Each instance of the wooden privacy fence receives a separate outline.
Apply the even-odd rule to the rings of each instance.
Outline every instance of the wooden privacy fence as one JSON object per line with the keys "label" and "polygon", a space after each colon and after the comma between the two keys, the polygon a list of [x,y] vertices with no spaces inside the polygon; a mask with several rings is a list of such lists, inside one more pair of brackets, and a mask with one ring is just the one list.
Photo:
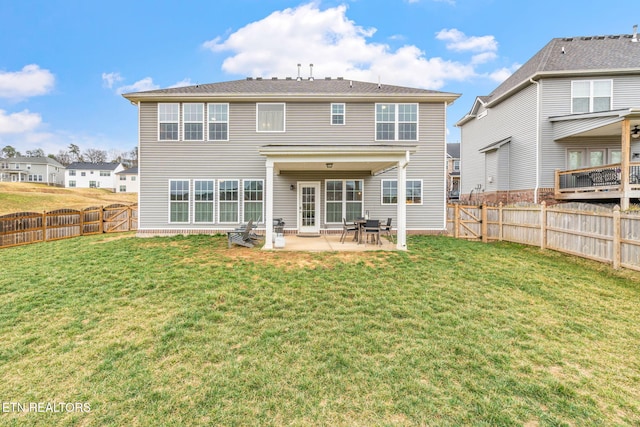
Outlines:
{"label": "wooden privacy fence", "polygon": [[138,212],[137,205],[130,205],[114,204],[104,207],[91,207],[80,210],[70,209],[60,209],[44,213],[28,212],[16,213],[0,216],[0,248],[61,239],[94,234],[137,230],[137,216]]}
{"label": "wooden privacy fence", "polygon": [[547,207],[544,203],[537,205],[507,206],[491,206],[487,205],[477,206],[449,205],[447,209],[447,230],[450,235],[457,238],[476,239],[486,242],[493,241],[506,241],[537,246],[543,249],[550,249],[610,264],[615,268],[623,267],[640,271],[640,212],[623,213],[617,206],[611,209],[595,205],[575,203]]}

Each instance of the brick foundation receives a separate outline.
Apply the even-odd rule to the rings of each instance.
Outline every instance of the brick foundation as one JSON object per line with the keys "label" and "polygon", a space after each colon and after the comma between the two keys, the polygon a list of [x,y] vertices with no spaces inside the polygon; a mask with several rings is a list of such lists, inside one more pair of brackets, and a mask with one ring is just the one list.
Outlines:
{"label": "brick foundation", "polygon": [[[468,194],[460,198],[461,202],[473,204],[475,205],[484,203],[493,204],[497,204],[501,203],[506,204],[525,203],[534,203],[534,198],[535,190],[531,189],[527,190],[498,191],[494,192],[486,192],[473,196],[470,202]],[[548,206],[561,203],[554,198],[554,188],[540,188],[538,191],[538,203],[545,201]]]}

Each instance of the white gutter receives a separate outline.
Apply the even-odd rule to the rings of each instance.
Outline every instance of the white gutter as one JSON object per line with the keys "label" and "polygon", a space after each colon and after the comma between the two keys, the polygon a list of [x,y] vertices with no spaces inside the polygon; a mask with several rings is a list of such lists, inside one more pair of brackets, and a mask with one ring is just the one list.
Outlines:
{"label": "white gutter", "polygon": [[530,78],[529,81],[536,85],[536,179],[534,191],[534,203],[538,204],[538,192],[540,184],[540,122],[540,87],[538,82]]}

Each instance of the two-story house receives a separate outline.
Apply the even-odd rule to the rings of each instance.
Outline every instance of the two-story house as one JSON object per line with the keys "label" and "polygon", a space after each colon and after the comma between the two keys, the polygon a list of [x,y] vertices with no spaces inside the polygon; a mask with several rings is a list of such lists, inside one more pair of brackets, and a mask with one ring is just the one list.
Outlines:
{"label": "two-story house", "polygon": [[119,180],[117,173],[125,169],[121,163],[111,162],[112,163],[102,162],[95,163],[87,162],[74,162],[67,166],[65,173],[65,187],[70,188],[100,188],[116,192]]}
{"label": "two-story house", "polygon": [[50,185],[61,186],[64,184],[64,175],[65,167],[54,159],[47,157],[29,157],[19,156],[14,158],[0,159],[0,182],[26,182],[41,183]]}
{"label": "two-story house", "polygon": [[342,229],[343,222],[367,215],[383,219],[391,216],[398,235],[397,248],[406,249],[406,233],[445,230],[446,175],[443,164],[446,154],[445,131],[447,106],[458,98],[458,94],[333,78],[318,79],[308,78],[248,78],[242,80],[124,94],[139,110],[139,235],[190,233],[212,233],[232,229],[252,219],[265,227],[265,249],[272,248],[273,218],[283,218],[288,233],[323,233]]}
{"label": "two-story house", "polygon": [[474,192],[489,202],[585,200],[616,201],[624,209],[629,206],[630,200],[640,197],[640,63],[640,46],[636,26],[632,35],[620,35],[556,38],[551,41],[489,95],[477,97],[469,113],[457,123],[461,130],[461,160],[464,166],[461,172],[461,198],[467,198]]}
{"label": "two-story house", "polygon": [[139,167],[136,166],[120,171],[116,173],[117,179],[117,183],[116,192],[120,192],[137,193],[139,190],[138,172],[138,168]]}

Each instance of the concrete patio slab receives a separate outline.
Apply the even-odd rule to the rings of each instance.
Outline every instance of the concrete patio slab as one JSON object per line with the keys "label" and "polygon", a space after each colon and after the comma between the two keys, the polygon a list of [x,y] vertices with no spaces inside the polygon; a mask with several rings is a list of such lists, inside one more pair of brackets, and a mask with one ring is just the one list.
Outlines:
{"label": "concrete patio slab", "polygon": [[352,236],[348,236],[344,243],[340,243],[340,234],[320,234],[322,235],[312,237],[293,235],[285,235],[285,244],[284,248],[274,248],[273,251],[307,251],[311,252],[334,251],[350,251],[354,252],[365,251],[393,251],[397,250],[395,243],[389,242],[389,240],[383,237],[381,239],[382,245],[378,245],[373,243],[358,243],[352,240]]}

